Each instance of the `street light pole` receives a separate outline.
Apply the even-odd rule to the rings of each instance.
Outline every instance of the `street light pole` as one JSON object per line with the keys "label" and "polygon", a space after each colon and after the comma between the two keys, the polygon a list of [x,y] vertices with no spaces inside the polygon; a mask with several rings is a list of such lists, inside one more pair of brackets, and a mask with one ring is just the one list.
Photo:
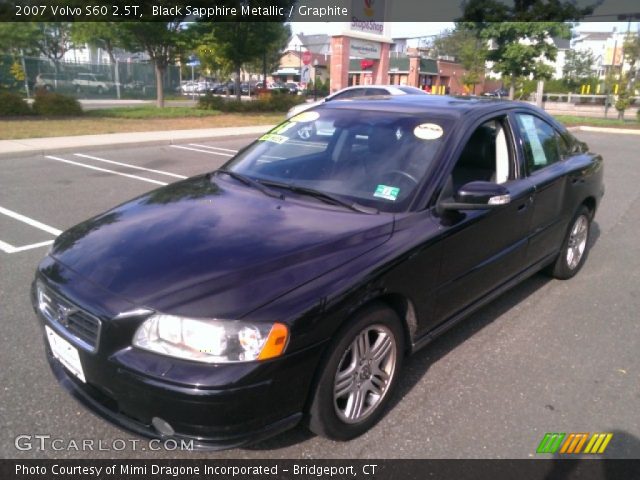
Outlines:
{"label": "street light pole", "polygon": [[314,101],[317,101],[317,72],[318,60],[317,58],[313,60],[314,70]]}

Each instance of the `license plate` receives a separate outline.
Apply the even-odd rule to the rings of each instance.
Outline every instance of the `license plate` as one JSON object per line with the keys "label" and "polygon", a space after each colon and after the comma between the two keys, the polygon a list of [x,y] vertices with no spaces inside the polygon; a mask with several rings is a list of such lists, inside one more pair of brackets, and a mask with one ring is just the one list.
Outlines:
{"label": "license plate", "polygon": [[78,351],[74,346],[55,332],[49,327],[45,325],[45,328],[48,340],[53,356],[61,362],[69,371],[83,382],[86,382]]}

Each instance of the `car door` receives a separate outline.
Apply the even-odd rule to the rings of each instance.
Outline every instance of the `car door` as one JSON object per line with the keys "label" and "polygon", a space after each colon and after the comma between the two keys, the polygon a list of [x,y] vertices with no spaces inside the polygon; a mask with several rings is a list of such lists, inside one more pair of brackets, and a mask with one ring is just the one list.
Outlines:
{"label": "car door", "polygon": [[564,236],[568,220],[563,214],[563,209],[566,185],[566,166],[562,160],[560,146],[560,135],[551,124],[530,112],[514,112],[515,124],[519,130],[520,148],[524,161],[525,173],[535,186],[535,192],[529,244],[527,254],[527,261],[531,264],[538,262],[554,252],[561,243]]}
{"label": "car door", "polygon": [[466,183],[473,181],[491,181],[502,184],[508,188],[511,199],[510,203],[497,208],[448,212],[442,213],[442,260],[439,277],[439,288],[436,294],[435,322],[442,322],[452,317],[523,270],[532,210],[533,186],[529,179],[522,175],[515,146],[514,131],[506,115],[483,121],[473,129],[448,179],[449,185],[444,191],[454,192]]}

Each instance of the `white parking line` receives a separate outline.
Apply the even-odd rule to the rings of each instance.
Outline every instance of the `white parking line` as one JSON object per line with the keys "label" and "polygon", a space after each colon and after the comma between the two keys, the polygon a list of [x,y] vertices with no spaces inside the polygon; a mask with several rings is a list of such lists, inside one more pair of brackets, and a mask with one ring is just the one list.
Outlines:
{"label": "white parking line", "polygon": [[138,180],[163,186],[169,183],[154,180],[147,178],[115,171],[81,163],[68,160],[53,156],[46,155],[45,158],[69,164],[86,168],[94,170],[113,174]]}
{"label": "white parking line", "polygon": [[80,157],[111,164],[123,166],[128,168],[151,172],[154,173],[181,179],[185,179],[188,177],[181,175],[172,173],[164,171],[152,169],[147,168],[129,164],[106,159],[89,155],[77,153],[73,155]]}
{"label": "white parking line", "polygon": [[[62,231],[38,221],[3,207],[0,207],[0,213],[39,229],[56,236],[60,235]],[[28,250],[52,244],[54,240],[50,240],[23,246],[17,247],[1,240],[0,241],[0,251],[2,251],[9,254]]]}
{"label": "white parking line", "polygon": [[51,245],[55,240],[50,240],[37,243],[20,247],[16,247],[0,240],[0,251],[10,254],[29,250],[45,246]]}
{"label": "white parking line", "polygon": [[170,147],[175,148],[193,151],[210,154],[222,156],[231,157],[235,155],[228,153],[219,152],[208,150],[194,148],[178,145],[170,145]]}
{"label": "white parking line", "polygon": [[190,146],[198,147],[208,149],[224,151],[233,153],[237,153],[239,151],[237,150],[229,149],[218,147],[205,145],[192,143],[191,142]]}
{"label": "white parking line", "polygon": [[61,235],[62,231],[40,222],[5,208],[0,207],[0,213],[20,221],[34,227],[56,236]]}

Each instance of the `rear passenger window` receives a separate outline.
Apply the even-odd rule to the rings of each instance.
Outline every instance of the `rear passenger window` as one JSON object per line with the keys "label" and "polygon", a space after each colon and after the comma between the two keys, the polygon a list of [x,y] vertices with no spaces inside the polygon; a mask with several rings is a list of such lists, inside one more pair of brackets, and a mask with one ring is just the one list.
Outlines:
{"label": "rear passenger window", "polygon": [[531,173],[557,162],[561,159],[560,155],[559,136],[553,127],[544,121],[532,115],[522,114],[517,114],[516,117],[521,134],[523,147],[527,166],[527,171]]}

